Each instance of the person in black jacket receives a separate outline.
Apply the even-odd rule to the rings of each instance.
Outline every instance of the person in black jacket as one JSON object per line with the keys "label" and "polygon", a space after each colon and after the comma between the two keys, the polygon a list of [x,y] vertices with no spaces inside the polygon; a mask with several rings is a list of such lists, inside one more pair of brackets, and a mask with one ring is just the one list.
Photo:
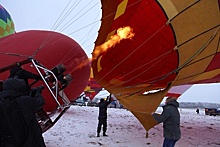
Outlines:
{"label": "person in black jacket", "polygon": [[103,136],[109,136],[106,134],[107,128],[107,107],[111,102],[111,93],[107,98],[106,100],[102,99],[100,99],[99,108],[98,124],[97,131],[97,137],[100,137],[101,128],[103,125]]}
{"label": "person in black jacket", "polygon": [[30,72],[26,70],[24,70],[17,62],[16,66],[10,69],[10,74],[9,78],[12,78],[23,79],[28,86],[29,89],[31,89],[31,87],[29,85],[28,79],[42,80],[41,76]]}
{"label": "person in black jacket", "polygon": [[[19,107],[24,119],[28,129],[28,134],[26,140],[19,145],[19,146],[24,147],[46,147],[44,141],[41,128],[38,123],[35,116],[35,112],[43,107],[45,103],[43,98],[41,94],[42,89],[36,88],[34,89],[35,93],[35,97],[33,97],[29,96],[29,92],[27,92],[26,87],[27,86],[24,80],[14,78],[10,78],[6,80],[5,80],[3,84],[3,90],[4,91],[0,92],[0,97],[3,98],[13,98],[16,102]],[[13,145],[16,146],[18,145]]]}
{"label": "person in black jacket", "polygon": [[160,123],[163,122],[163,134],[164,138],[163,147],[174,147],[175,143],[181,138],[180,123],[180,118],[179,109],[178,111],[179,104],[176,100],[175,98],[169,97],[166,99],[165,106],[163,106],[163,111],[161,115],[155,113],[153,114],[152,115],[156,121]]}

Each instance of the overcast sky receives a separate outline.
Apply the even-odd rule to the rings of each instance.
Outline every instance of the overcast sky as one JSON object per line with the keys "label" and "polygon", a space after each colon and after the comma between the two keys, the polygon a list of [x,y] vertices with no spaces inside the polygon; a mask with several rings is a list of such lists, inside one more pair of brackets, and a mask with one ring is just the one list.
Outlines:
{"label": "overcast sky", "polygon": [[16,2],[12,0],[0,0],[0,4],[9,12],[14,22],[16,32],[35,29],[40,30],[51,30],[59,32],[69,36],[80,44],[90,58],[94,46],[94,42],[97,36],[100,25],[101,11],[101,5],[99,0],[76,0],[72,1],[68,0],[20,0]]}
{"label": "overcast sky", "polygon": [[[0,4],[9,12],[15,24],[15,28],[16,32],[28,30],[51,30],[59,32],[69,36],[80,44],[87,54],[90,58],[94,46],[94,42],[97,36],[100,25],[101,11],[101,5],[99,0],[58,0],[20,0],[15,2],[14,0],[0,0]],[[211,84],[207,85],[195,85],[186,92],[180,97],[179,101],[202,102],[220,103],[220,84]]]}

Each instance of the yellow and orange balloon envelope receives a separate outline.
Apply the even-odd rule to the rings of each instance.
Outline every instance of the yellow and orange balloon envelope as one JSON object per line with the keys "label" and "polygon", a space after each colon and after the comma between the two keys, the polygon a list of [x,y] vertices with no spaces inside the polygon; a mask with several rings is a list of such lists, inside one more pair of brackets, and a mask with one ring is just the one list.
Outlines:
{"label": "yellow and orange balloon envelope", "polygon": [[[95,43],[95,48],[93,54],[92,66],[95,78],[98,83],[107,90],[115,95],[119,101],[137,117],[145,128],[147,130],[157,124],[150,114],[155,111],[168,91],[173,86],[202,83],[213,83],[220,82],[220,46],[219,40],[220,36],[220,21],[219,0],[202,0],[198,1],[192,0],[140,0],[101,0],[102,6],[102,22],[97,39]],[[125,27],[129,27],[130,31],[133,35],[129,38],[120,38],[112,41],[112,36],[118,35],[117,30]],[[112,45],[108,45],[105,50],[97,49],[106,45],[110,41],[115,43]]]}

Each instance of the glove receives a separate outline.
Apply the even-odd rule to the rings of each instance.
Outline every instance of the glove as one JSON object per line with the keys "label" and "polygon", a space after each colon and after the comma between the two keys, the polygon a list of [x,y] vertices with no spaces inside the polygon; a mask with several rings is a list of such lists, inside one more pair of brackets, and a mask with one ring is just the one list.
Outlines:
{"label": "glove", "polygon": [[35,93],[40,93],[41,95],[43,88],[44,90],[44,86],[42,85],[37,87],[36,87],[32,89],[32,92]]}

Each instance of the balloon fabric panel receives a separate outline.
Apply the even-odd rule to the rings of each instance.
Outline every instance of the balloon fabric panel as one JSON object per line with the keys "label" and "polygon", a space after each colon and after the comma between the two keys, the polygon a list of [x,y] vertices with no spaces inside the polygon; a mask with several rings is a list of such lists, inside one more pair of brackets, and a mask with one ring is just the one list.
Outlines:
{"label": "balloon fabric panel", "polygon": [[11,34],[15,32],[14,24],[12,19],[10,15],[3,6],[0,5],[0,38],[4,37]]}
{"label": "balloon fabric panel", "polygon": [[[69,84],[64,90],[65,94],[66,94],[70,101],[76,100],[83,91],[88,83],[89,76],[90,72],[90,66],[88,65],[81,66],[82,62],[88,61],[88,58],[84,51],[77,42],[67,36],[56,32],[48,31],[31,30],[29,31],[25,31],[13,34],[0,39],[0,50],[2,54],[0,54],[1,61],[0,66],[2,68],[12,64],[18,62],[28,59],[29,57],[33,58],[49,69],[51,69],[60,64],[62,64],[65,66],[66,70],[64,74],[71,74],[73,79]],[[56,109],[57,105],[48,90],[46,89],[42,92],[46,102],[45,107],[46,111],[50,112]],[[38,72],[29,64],[23,66],[23,68],[34,73]],[[0,73],[0,77],[2,80],[6,79],[9,75],[9,71]],[[38,84],[43,84],[42,82]]]}
{"label": "balloon fabric panel", "polygon": [[[150,114],[158,107],[163,98],[172,86],[205,82],[215,82],[219,81],[219,69],[216,63],[219,59],[218,50],[219,52],[219,27],[220,23],[219,8],[219,0],[208,1],[204,0],[199,1],[189,0],[178,0],[180,1],[170,0],[166,1],[166,3],[162,0],[142,0],[138,1],[134,0],[116,0],[110,1],[106,0],[102,1],[102,22],[97,39],[95,43],[96,47],[108,40],[116,33],[119,27],[128,26],[132,28],[135,35],[132,39],[126,39],[115,45],[100,53],[98,57],[93,59],[92,65],[94,72],[94,77],[99,84],[111,93],[113,93],[122,104],[133,113],[147,130],[156,125]],[[212,18],[208,17],[208,14],[212,14]],[[215,68],[215,70],[210,71],[211,68]],[[201,20],[205,18],[208,20]],[[151,122],[146,120],[152,120]]]}

